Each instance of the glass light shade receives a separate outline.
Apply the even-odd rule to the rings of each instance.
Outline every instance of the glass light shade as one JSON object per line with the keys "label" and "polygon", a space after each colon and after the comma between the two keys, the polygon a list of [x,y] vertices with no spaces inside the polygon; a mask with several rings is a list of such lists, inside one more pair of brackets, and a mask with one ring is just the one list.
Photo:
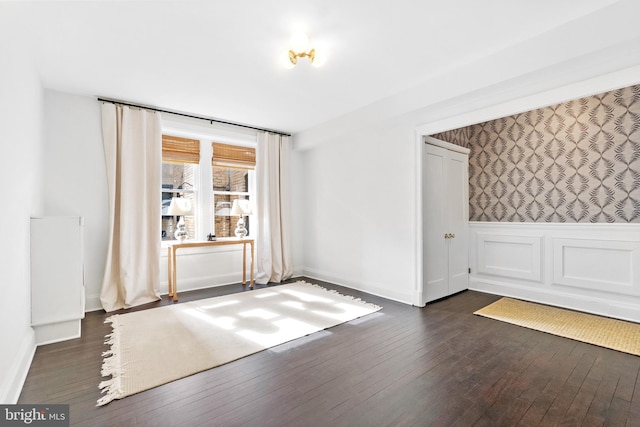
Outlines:
{"label": "glass light shade", "polygon": [[310,43],[309,38],[304,32],[296,32],[291,35],[290,41],[290,49],[296,53],[300,53],[307,52]]}
{"label": "glass light shade", "polygon": [[312,61],[312,66],[315,67],[320,67],[326,63],[327,59],[326,50],[322,49],[318,50],[319,49],[315,49],[315,53],[313,63]]}
{"label": "glass light shade", "polygon": [[291,62],[288,51],[282,54],[280,60],[281,65],[286,69],[291,69],[295,67],[295,64]]}

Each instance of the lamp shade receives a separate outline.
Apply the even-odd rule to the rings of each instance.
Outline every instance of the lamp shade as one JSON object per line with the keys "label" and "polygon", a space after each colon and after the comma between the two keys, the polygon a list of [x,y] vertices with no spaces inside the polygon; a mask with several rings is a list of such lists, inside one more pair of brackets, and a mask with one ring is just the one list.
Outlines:
{"label": "lamp shade", "polygon": [[179,198],[175,197],[172,198],[168,209],[167,214],[171,216],[175,216],[192,215],[193,213],[193,207],[190,199],[184,198]]}
{"label": "lamp shade", "polygon": [[304,32],[298,31],[293,33],[290,39],[290,49],[296,53],[300,53],[305,52],[308,50],[310,42],[309,38]]}
{"label": "lamp shade", "polygon": [[245,199],[236,199],[233,203],[230,215],[235,216],[239,216],[250,215],[252,214],[249,200]]}

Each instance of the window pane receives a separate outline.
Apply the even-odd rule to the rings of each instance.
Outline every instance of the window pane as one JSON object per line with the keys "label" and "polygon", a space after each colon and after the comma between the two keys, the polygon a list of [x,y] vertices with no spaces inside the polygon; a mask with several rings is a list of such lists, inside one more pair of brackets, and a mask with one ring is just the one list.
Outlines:
{"label": "window pane", "polygon": [[168,215],[168,211],[172,198],[177,197],[181,197],[189,199],[191,203],[193,215],[185,215],[184,219],[189,239],[197,239],[196,232],[196,216],[197,211],[196,200],[196,195],[194,185],[194,179],[197,172],[197,166],[192,164],[174,163],[162,162],[162,169],[162,240],[175,240],[174,234],[177,228],[178,216],[172,216]]}
{"label": "window pane", "polygon": [[248,170],[216,167],[213,167],[213,190],[216,191],[243,192],[248,192]]}
{"label": "window pane", "polygon": [[[168,215],[167,213],[170,203],[172,197],[178,197],[190,200],[192,208],[193,215],[185,215],[184,218],[188,239],[198,239],[196,225],[196,215],[198,207],[197,206],[195,193],[191,192],[187,193],[169,193],[163,192],[162,232],[162,240],[175,240],[175,232],[177,229],[177,223],[181,217]],[[164,198],[168,195],[167,199]]]}
{"label": "window pane", "polygon": [[[248,199],[248,196],[242,196],[226,194],[215,194],[214,197],[215,232],[216,237],[236,237],[234,232],[239,218],[238,216],[230,216],[232,206],[235,199]],[[249,234],[249,217],[245,217],[245,227]]]}
{"label": "window pane", "polygon": [[215,232],[216,237],[228,237],[233,236],[233,229],[231,225],[232,224],[230,214],[232,203],[230,200],[230,195],[215,194],[214,197]]}
{"label": "window pane", "polygon": [[186,230],[188,233],[188,239],[196,240],[200,237],[196,235],[196,217],[195,215],[198,211],[198,207],[196,201],[195,193],[185,193],[181,196],[188,199],[192,202],[191,203],[193,215],[185,215],[184,219],[186,226]]}
{"label": "window pane", "polygon": [[173,217],[166,216],[162,216],[162,240],[174,240],[175,226]]}
{"label": "window pane", "polygon": [[196,166],[192,164],[176,163],[168,163],[162,162],[162,185],[163,191],[171,189],[176,190],[182,189],[187,190],[194,190],[194,179]]}

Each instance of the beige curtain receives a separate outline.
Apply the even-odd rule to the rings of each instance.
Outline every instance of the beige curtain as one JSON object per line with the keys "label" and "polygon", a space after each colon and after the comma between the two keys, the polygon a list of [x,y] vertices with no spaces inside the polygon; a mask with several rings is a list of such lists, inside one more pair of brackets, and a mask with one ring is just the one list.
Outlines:
{"label": "beige curtain", "polygon": [[159,299],[159,262],[161,238],[161,190],[161,155],[162,139],[160,115],[155,112],[107,103],[102,103],[102,126],[109,192],[109,216],[110,226],[107,258],[101,292],[101,303],[106,312],[139,305]]}
{"label": "beige curtain", "polygon": [[256,180],[257,184],[256,207],[256,216],[258,221],[257,240],[256,245],[257,253],[256,260],[257,267],[256,282],[262,284],[269,282],[280,282],[292,276],[291,232],[289,174],[289,161],[290,137],[259,131],[257,139],[256,160]]}

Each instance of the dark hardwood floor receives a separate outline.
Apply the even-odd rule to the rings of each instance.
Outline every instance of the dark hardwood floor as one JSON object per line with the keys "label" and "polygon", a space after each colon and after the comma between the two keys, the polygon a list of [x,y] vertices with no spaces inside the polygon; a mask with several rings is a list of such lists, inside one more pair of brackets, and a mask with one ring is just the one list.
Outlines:
{"label": "dark hardwood floor", "polygon": [[[69,403],[71,425],[84,426],[496,426],[576,425],[640,426],[640,357],[630,355],[472,315],[473,311],[496,300],[497,296],[467,291],[420,308],[413,307],[315,280],[306,280],[383,306],[380,312],[183,379],[98,407],[101,355],[106,349],[102,339],[111,329],[102,322],[108,315],[102,312],[88,313],[83,322],[82,338],[39,347],[18,403]],[[239,285],[182,293],[181,302],[248,290]],[[162,301],[138,309],[171,304],[166,295]]]}

